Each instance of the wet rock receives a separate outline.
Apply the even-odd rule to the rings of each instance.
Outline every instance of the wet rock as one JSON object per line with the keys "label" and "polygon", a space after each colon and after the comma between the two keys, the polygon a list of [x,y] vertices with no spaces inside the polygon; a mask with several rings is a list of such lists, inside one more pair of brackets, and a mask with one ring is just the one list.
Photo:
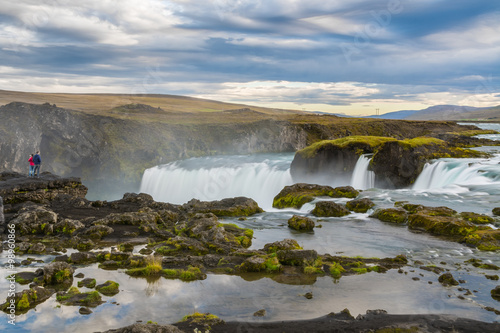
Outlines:
{"label": "wet rock", "polygon": [[80,233],[79,232],[79,236],[88,238],[93,239],[99,240],[108,235],[114,232],[113,228],[106,225],[94,225]]}
{"label": "wet rock", "polygon": [[299,183],[290,186],[286,186],[278,195],[276,195],[273,201],[273,207],[278,208],[286,208],[290,207],[299,209],[304,204],[311,201],[316,197],[326,196],[334,198],[346,197],[347,198],[354,198],[360,193],[350,186],[333,188],[329,186],[317,185],[311,184]]}
{"label": "wet rock", "polygon": [[20,272],[15,274],[15,281],[20,284],[23,285],[31,283],[35,278],[39,276],[37,273],[33,272]]}
{"label": "wet rock", "polygon": [[42,286],[49,286],[62,285],[67,286],[72,284],[73,280],[73,276],[74,270],[72,266],[67,263],[63,262],[54,262],[47,265],[40,269],[35,270],[38,277],[33,281]]}
{"label": "wet rock", "polygon": [[469,222],[453,217],[440,215],[428,215],[421,211],[419,213],[408,215],[408,225],[411,230],[421,230],[435,235],[456,236],[466,236],[470,233],[476,230],[475,226]]}
{"label": "wet rock", "polygon": [[228,198],[216,201],[205,202],[195,199],[190,200],[190,201],[182,206],[183,209],[191,213],[212,213],[217,216],[248,216],[264,212],[253,199],[242,197],[236,197],[234,198]]}
{"label": "wet rock", "polygon": [[72,253],[67,261],[71,263],[79,265],[84,264],[88,264],[97,262],[97,256],[95,253],[89,252],[75,252],[73,253]]}
{"label": "wet rock", "polygon": [[288,227],[296,230],[303,231],[308,231],[313,230],[315,226],[315,222],[311,219],[307,217],[295,215],[293,215],[293,217],[288,220]]}
{"label": "wet rock", "polygon": [[185,333],[185,331],[181,330],[175,326],[171,325],[160,325],[152,323],[145,324],[137,323],[132,325],[124,327],[118,329],[114,329],[103,332],[106,333]]}
{"label": "wet rock", "polygon": [[87,307],[82,307],[79,309],[79,313],[82,315],[88,315],[92,313],[93,313],[93,311]]}
{"label": "wet rock", "polygon": [[56,298],[57,301],[64,305],[68,305],[90,307],[95,307],[103,303],[99,292],[95,291],[88,292],[82,293],[76,287],[72,287],[66,292],[61,291],[57,293]]}
{"label": "wet rock", "polygon": [[83,287],[90,288],[94,288],[96,285],[96,279],[92,278],[86,278],[78,282],[77,285],[79,288]]}
{"label": "wet rock", "polygon": [[123,244],[119,244],[118,249],[123,252],[133,252],[134,246],[134,244],[130,243],[121,243]]}
{"label": "wet rock", "polygon": [[262,309],[257,311],[252,315],[255,317],[264,317],[266,314],[266,310],[264,309]]}
{"label": "wet rock", "polygon": [[46,247],[44,244],[40,243],[36,243],[36,244],[31,245],[27,252],[27,253],[32,254],[41,254],[45,252],[46,251]]}
{"label": "wet rock", "polygon": [[459,214],[463,219],[473,223],[476,224],[489,224],[494,222],[495,220],[491,217],[487,215],[474,213],[472,212],[463,212]]}
{"label": "wet rock", "polygon": [[84,278],[85,275],[81,272],[76,274],[73,276],[76,278]]}
{"label": "wet rock", "polygon": [[285,265],[300,266],[306,265],[309,263],[313,263],[318,257],[318,253],[314,250],[277,250],[277,256],[280,263]]}
{"label": "wet rock", "polygon": [[499,280],[499,276],[497,275],[485,275],[486,278],[492,280],[497,281]]}
{"label": "wet rock", "polygon": [[445,286],[454,286],[459,285],[459,282],[455,280],[452,274],[450,273],[446,273],[439,276],[438,281]]}
{"label": "wet rock", "polygon": [[309,292],[307,293],[303,296],[307,299],[312,299],[313,297],[313,296],[312,292]]}
{"label": "wet rock", "polygon": [[361,199],[356,199],[349,201],[346,203],[346,207],[350,210],[359,213],[365,213],[371,208],[375,206],[374,202],[367,198],[363,198]]}
{"label": "wet rock", "polygon": [[261,272],[266,270],[266,258],[261,256],[252,256],[244,261],[241,265],[240,267],[241,271],[246,272]]}
{"label": "wet rock", "polygon": [[388,208],[386,209],[377,209],[370,217],[376,218],[384,222],[400,223],[404,223],[407,221],[408,215],[405,209],[399,208]]}
{"label": "wet rock", "polygon": [[490,293],[491,293],[491,297],[496,300],[499,301],[500,301],[500,286],[497,286],[493,289],[492,289]]}
{"label": "wet rock", "polygon": [[500,216],[500,207],[496,207],[495,209],[494,207],[492,211],[493,215],[498,216]]}
{"label": "wet rock", "polygon": [[317,202],[315,207],[312,211],[311,213],[316,216],[321,217],[341,217],[350,214],[350,211],[344,206],[331,201],[319,201],[321,202]]}
{"label": "wet rock", "polygon": [[495,251],[500,249],[500,229],[493,230],[486,227],[488,229],[477,230],[468,234],[464,239],[465,243],[469,245],[474,246],[478,249],[482,251]]}
{"label": "wet rock", "polygon": [[266,244],[265,243],[264,250],[267,253],[275,252],[279,250],[289,250],[302,249],[302,248],[295,239],[286,239],[284,240]]}
{"label": "wet rock", "polygon": [[106,296],[113,296],[119,293],[119,284],[113,281],[109,280],[105,282],[105,283],[97,285],[95,288],[97,291]]}
{"label": "wet rock", "polygon": [[5,312],[9,313],[10,311],[9,307],[11,303],[10,299],[14,299],[15,308],[17,314],[26,312],[51,297],[55,290],[45,288],[40,286],[34,286],[34,287],[15,293],[14,298],[7,298],[6,302],[0,305],[0,309]]}

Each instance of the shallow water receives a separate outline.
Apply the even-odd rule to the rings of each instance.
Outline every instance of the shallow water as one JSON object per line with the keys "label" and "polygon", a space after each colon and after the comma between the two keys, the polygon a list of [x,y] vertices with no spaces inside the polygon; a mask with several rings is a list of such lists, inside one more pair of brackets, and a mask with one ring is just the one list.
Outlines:
{"label": "shallow water", "polygon": [[[26,314],[17,317],[17,326],[7,325],[7,319],[0,320],[0,331],[31,332],[85,332],[110,329],[128,325],[140,320],[165,324],[175,322],[194,311],[214,313],[227,321],[268,321],[296,319],[310,319],[348,308],[355,317],[369,309],[384,309],[393,314],[425,314],[446,313],[468,318],[487,321],[500,321],[500,316],[485,310],[487,306],[500,309],[500,303],[491,298],[490,291],[499,283],[485,278],[500,272],[478,269],[463,262],[474,257],[500,266],[500,253],[482,252],[426,234],[410,232],[407,227],[384,223],[368,217],[369,213],[353,214],[340,218],[314,218],[322,227],[311,232],[301,233],[288,228],[287,221],[293,214],[310,215],[314,202],[305,205],[299,210],[279,210],[271,208],[272,198],[291,180],[288,169],[292,154],[267,155],[196,159],[158,168],[166,168],[180,177],[169,181],[176,187],[176,193],[190,199],[192,186],[203,179],[203,174],[213,176],[200,186],[213,186],[216,195],[233,196],[251,194],[267,211],[242,221],[230,218],[220,219],[225,223],[234,223],[254,230],[254,239],[251,248],[262,248],[264,244],[287,238],[295,238],[303,248],[334,255],[373,257],[393,257],[400,254],[407,255],[410,266],[404,268],[405,273],[398,273],[395,269],[383,274],[373,272],[363,275],[349,276],[336,280],[329,277],[312,278],[309,284],[292,285],[275,282],[271,276],[251,274],[244,276],[234,276],[209,274],[206,280],[187,283],[163,278],[152,281],[130,277],[121,271],[106,271],[97,269],[97,265],[76,268],[76,273],[83,272],[86,277],[95,277],[100,284],[110,279],[120,283],[120,293],[112,297],[102,297],[107,302],[94,309],[90,316],[79,315],[77,306],[58,306],[54,295],[47,301]],[[493,207],[500,206],[500,191],[495,177],[485,177],[482,168],[473,182],[464,183],[462,178],[438,186],[434,180],[418,189],[389,190],[385,189],[367,189],[360,196],[370,198],[380,207],[393,207],[395,202],[404,200],[430,206],[446,206],[456,210],[490,214]],[[438,274],[419,269],[420,265],[436,265],[450,270],[455,278],[465,280],[459,287],[444,287],[437,282]],[[7,290],[6,270],[2,264],[0,271],[0,290]],[[466,163],[480,163],[498,173],[495,162],[490,159]],[[262,318],[253,317],[253,312],[266,308],[267,315]],[[35,270],[40,264],[34,264],[28,267],[19,267],[17,271]],[[222,178],[223,174],[235,176],[241,183],[233,184],[234,178]],[[30,255],[50,262],[54,257]],[[309,300],[302,296],[307,292],[313,292],[314,298]],[[444,159],[438,163],[465,163]],[[3,265],[7,261],[3,252],[0,256]],[[327,199],[343,203],[348,199]],[[470,289],[472,295],[465,295],[466,291],[458,288]],[[157,190],[161,192],[162,186],[158,181]],[[18,292],[26,287],[17,285]],[[18,261],[29,256],[17,256]],[[182,176],[188,186],[183,185]],[[493,179],[489,185],[486,179]]]}

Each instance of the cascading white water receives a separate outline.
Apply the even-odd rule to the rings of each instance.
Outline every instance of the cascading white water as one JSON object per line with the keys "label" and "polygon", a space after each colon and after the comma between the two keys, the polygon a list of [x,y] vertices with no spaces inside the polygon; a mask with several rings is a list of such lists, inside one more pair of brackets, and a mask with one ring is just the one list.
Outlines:
{"label": "cascading white water", "polygon": [[204,201],[219,200],[225,198],[240,196],[250,197],[258,202],[259,206],[265,209],[271,207],[274,196],[285,186],[293,184],[289,169],[293,154],[280,154],[266,155],[262,154],[250,156],[229,156],[194,158],[186,160],[173,162],[168,164],[147,169],[143,176],[140,191],[152,195],[155,200],[179,204],[184,203],[194,198]]}
{"label": "cascading white water", "polygon": [[413,187],[414,190],[440,189],[448,189],[454,192],[469,191],[485,192],[491,194],[496,194],[500,193],[500,155],[496,155],[493,159],[444,159],[431,163],[426,164],[422,172],[417,179]]}
{"label": "cascading white water", "polygon": [[354,188],[363,190],[375,187],[374,186],[375,180],[375,173],[368,170],[371,159],[371,155],[365,154],[360,156],[356,164],[351,177],[351,184]]}

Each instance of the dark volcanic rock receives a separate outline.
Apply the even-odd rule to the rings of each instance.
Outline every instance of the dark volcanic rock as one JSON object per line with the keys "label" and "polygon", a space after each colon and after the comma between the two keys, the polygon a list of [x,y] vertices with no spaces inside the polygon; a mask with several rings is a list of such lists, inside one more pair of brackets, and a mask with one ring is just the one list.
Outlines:
{"label": "dark volcanic rock", "polygon": [[103,303],[99,292],[95,291],[88,292],[82,293],[76,287],[72,287],[66,292],[58,292],[56,298],[57,301],[64,305],[72,305],[90,307],[95,307]]}
{"label": "dark volcanic rock", "polygon": [[375,206],[375,203],[368,198],[364,198],[360,199],[356,199],[349,201],[346,203],[346,207],[350,210],[359,213],[365,213],[371,208]]}
{"label": "dark volcanic rock", "polygon": [[307,217],[295,215],[293,217],[288,220],[288,224],[289,228],[290,228],[301,231],[308,231],[313,230],[315,226],[315,222],[311,219]]}
{"label": "dark volcanic rock", "polygon": [[376,218],[384,222],[403,223],[407,221],[408,214],[407,214],[406,210],[405,210],[401,208],[389,208],[385,209],[377,209],[370,217]]}
{"label": "dark volcanic rock", "polygon": [[73,281],[73,276],[74,270],[72,266],[64,262],[54,262],[47,265],[40,269],[37,269],[36,274],[39,276],[33,281],[41,286],[58,285],[70,286]]}
{"label": "dark volcanic rock", "polygon": [[341,217],[350,214],[350,211],[344,206],[331,201],[319,201],[321,202],[317,202],[315,207],[311,212],[313,215],[321,217]]}
{"label": "dark volcanic rock", "polygon": [[[34,287],[15,293],[14,300],[15,298],[15,308],[17,314],[26,312],[51,297],[55,290],[45,288],[38,286],[34,286]],[[0,305],[0,309],[5,312],[9,312],[8,306],[10,305],[10,298],[7,298],[6,302]]]}
{"label": "dark volcanic rock", "polygon": [[217,216],[249,216],[258,213],[262,213],[263,211],[253,199],[242,197],[237,197],[233,198],[229,198],[215,201],[206,202],[195,199],[190,200],[190,201],[182,206],[182,208],[191,213],[212,213]]}
{"label": "dark volcanic rock", "polygon": [[329,186],[311,184],[299,183],[293,185],[284,187],[275,197],[273,200],[273,207],[278,208],[285,208],[290,207],[299,209],[304,204],[311,201],[316,197],[326,196],[334,198],[339,198],[343,197],[350,198],[354,198],[360,193],[350,186],[348,186],[333,188]]}

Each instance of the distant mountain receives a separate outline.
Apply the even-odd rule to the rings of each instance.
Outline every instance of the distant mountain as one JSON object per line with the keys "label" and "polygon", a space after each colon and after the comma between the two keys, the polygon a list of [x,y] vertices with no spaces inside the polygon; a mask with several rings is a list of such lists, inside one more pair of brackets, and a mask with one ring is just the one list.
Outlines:
{"label": "distant mountain", "polygon": [[495,107],[479,108],[468,106],[444,105],[437,105],[421,110],[407,110],[391,112],[376,116],[369,116],[365,118],[393,119],[416,120],[500,120],[500,106]]}

